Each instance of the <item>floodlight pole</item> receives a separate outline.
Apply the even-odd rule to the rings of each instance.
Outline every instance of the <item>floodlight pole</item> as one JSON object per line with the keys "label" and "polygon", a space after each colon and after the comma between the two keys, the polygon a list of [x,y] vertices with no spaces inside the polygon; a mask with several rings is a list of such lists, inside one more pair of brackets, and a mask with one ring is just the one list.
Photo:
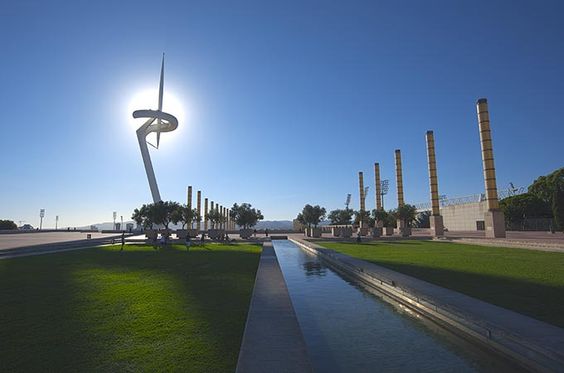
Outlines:
{"label": "floodlight pole", "polygon": [[39,230],[42,230],[42,222],[45,215],[45,209],[40,209],[40,226]]}

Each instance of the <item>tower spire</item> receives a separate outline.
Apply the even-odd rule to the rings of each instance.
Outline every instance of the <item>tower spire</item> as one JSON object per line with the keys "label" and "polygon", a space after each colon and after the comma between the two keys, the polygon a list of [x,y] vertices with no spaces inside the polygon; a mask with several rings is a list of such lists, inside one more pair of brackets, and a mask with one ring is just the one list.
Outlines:
{"label": "tower spire", "polygon": [[163,96],[164,80],[164,54],[163,52],[161,68],[160,81],[159,90],[158,109],[160,111],[162,111]]}
{"label": "tower spire", "polygon": [[[164,54],[163,52],[161,68],[160,81],[159,88],[158,107],[158,111],[162,112],[163,97],[164,81]],[[156,133],[157,139],[156,144],[157,142],[157,148],[159,147],[161,131],[160,132],[161,120],[159,117],[157,120],[158,129]]]}

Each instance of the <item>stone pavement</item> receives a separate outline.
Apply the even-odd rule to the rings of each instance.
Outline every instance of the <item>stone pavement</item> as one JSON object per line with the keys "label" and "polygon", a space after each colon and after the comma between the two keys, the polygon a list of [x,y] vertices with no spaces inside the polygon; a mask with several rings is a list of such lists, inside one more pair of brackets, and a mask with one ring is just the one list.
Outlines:
{"label": "stone pavement", "polygon": [[81,249],[111,243],[114,239],[116,243],[120,241],[121,234],[91,233],[91,239],[87,239],[87,233],[62,231],[60,232],[40,232],[28,233],[6,234],[0,234],[0,259],[5,259],[23,256],[47,254],[57,252]]}
{"label": "stone pavement", "polygon": [[[87,233],[69,231],[61,231],[59,232],[38,232],[24,233],[0,234],[0,250],[19,248],[41,245],[69,242],[71,241],[86,240],[87,238]],[[120,234],[111,233],[113,234],[93,232],[91,232],[91,239],[106,238],[114,236],[119,236]]]}
{"label": "stone pavement", "polygon": [[311,364],[308,357],[305,343],[274,249],[271,242],[265,242],[261,256],[243,338],[236,371],[242,373],[267,372],[271,373],[280,372],[312,372]]}
{"label": "stone pavement", "polygon": [[290,239],[303,248],[319,256],[334,267],[350,276],[375,288],[428,317],[485,345],[490,347],[533,370],[548,371],[564,371],[564,329],[549,324],[518,313],[424,281],[368,262],[345,255],[294,236]]}

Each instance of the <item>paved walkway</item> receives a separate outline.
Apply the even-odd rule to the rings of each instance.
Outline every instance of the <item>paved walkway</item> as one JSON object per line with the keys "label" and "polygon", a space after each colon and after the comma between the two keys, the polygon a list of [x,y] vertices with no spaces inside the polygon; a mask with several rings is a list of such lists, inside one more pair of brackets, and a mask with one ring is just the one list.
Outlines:
{"label": "paved walkway", "polygon": [[286,284],[271,242],[264,243],[256,278],[250,307],[237,366],[237,373],[272,372],[313,372],[307,353],[306,345],[293,308]]}
{"label": "paved walkway", "polygon": [[111,243],[114,239],[116,243],[120,242],[121,234],[114,234],[91,233],[91,239],[87,239],[87,233],[71,232],[41,232],[37,233],[0,234],[0,259],[6,259],[26,256],[47,254],[66,251],[82,249]]}
{"label": "paved walkway", "polygon": [[111,233],[112,234],[94,232],[88,233],[69,231],[61,231],[59,232],[38,232],[24,233],[0,234],[0,250],[4,250],[42,245],[64,243],[74,241],[87,240],[87,234],[90,234],[92,239],[115,237],[121,234]]}
{"label": "paved walkway", "polygon": [[564,371],[564,329],[549,324],[485,302],[471,297],[371,263],[342,254],[296,237],[291,237],[295,242],[305,246],[342,270],[352,276],[366,282],[408,304],[428,315],[444,322],[480,339],[485,343],[517,359],[523,358],[534,368],[542,367],[551,371]]}

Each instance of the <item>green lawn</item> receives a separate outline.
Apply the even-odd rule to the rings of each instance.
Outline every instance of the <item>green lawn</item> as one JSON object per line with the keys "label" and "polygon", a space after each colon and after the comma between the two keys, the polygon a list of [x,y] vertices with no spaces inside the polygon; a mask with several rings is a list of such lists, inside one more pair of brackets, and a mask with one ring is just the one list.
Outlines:
{"label": "green lawn", "polygon": [[363,259],[424,280],[536,318],[564,328],[564,253],[545,252],[521,249],[492,247],[427,241],[410,241],[355,243],[337,243],[324,241],[317,243],[348,255]]}
{"label": "green lawn", "polygon": [[119,246],[88,249],[64,253],[4,260],[0,260],[0,371],[158,371],[231,372],[235,369],[261,249],[258,245],[229,245],[209,244],[204,247],[192,248],[189,253],[181,246],[156,251],[145,245],[128,245],[123,253],[119,251]]}

